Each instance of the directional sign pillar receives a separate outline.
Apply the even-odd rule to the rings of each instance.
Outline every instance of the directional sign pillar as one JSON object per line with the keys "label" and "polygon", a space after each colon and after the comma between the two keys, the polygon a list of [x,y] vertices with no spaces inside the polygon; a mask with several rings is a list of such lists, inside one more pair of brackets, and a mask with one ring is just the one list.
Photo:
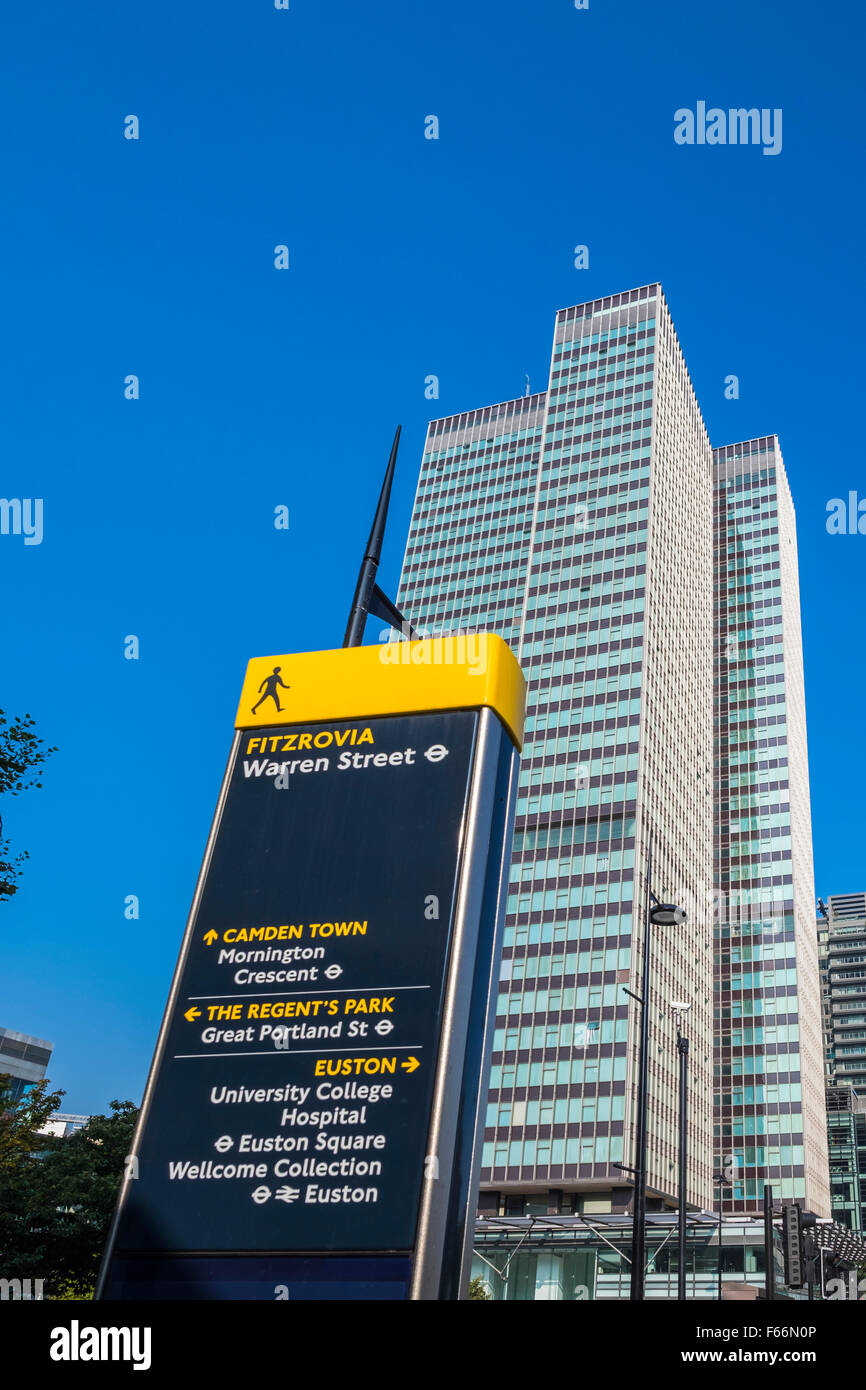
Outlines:
{"label": "directional sign pillar", "polygon": [[477,634],[252,660],[244,683],[233,744],[188,921],[96,1293],[110,1299],[450,1299],[465,1296],[478,1180],[478,1144],[489,1062],[488,1014],[495,994],[524,708],[524,683],[516,661],[500,638]]}

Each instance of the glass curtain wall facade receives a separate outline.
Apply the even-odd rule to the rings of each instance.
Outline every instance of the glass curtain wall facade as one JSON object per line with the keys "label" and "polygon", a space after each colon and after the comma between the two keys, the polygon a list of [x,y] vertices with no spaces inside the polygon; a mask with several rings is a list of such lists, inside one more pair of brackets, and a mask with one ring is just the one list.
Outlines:
{"label": "glass curtain wall facade", "polygon": [[862,1234],[866,1228],[866,1097],[861,1097],[849,1086],[827,1088],[827,1119],[832,1209],[833,1219]]}
{"label": "glass curtain wall facade", "polygon": [[436,421],[429,426],[398,598],[400,607],[424,633],[494,630],[515,648],[530,686],[483,1157],[482,1204],[521,1210],[527,1197],[553,1210],[623,1211],[632,1200],[628,1177],[615,1165],[633,1163],[639,1010],[624,988],[640,993],[645,868],[650,832],[654,838],[654,890],[687,908],[686,927],[655,929],[650,1024],[649,1188],[653,1202],[674,1201],[677,1187],[677,1060],[671,1000],[690,1001],[691,1083],[689,1202],[704,1206],[712,1203],[712,453],[661,287],[654,284],[557,313],[548,391]]}
{"label": "glass curtain wall facade", "polygon": [[[476,1226],[472,1274],[484,1283],[489,1298],[499,1301],[561,1301],[628,1300],[630,1291],[631,1219],[616,1215],[480,1218]],[[722,1225],[720,1250],[718,1222],[707,1213],[689,1213],[686,1237],[686,1298],[717,1301],[720,1271],[723,1299],[761,1296],[765,1290],[766,1272],[763,1219],[745,1215],[727,1218]],[[809,1301],[840,1298],[839,1287],[848,1292],[866,1258],[866,1245],[860,1233],[832,1220],[817,1228],[822,1256],[812,1271],[813,1286],[786,1287],[781,1222],[775,1221],[773,1233],[773,1261],[776,1300]],[[646,1299],[668,1301],[677,1298],[678,1271],[677,1216],[669,1213],[648,1213]]]}
{"label": "glass curtain wall facade", "polygon": [[716,1163],[729,1180],[723,1188],[724,1208],[737,1213],[760,1210],[764,1182],[772,1183],[775,1198],[798,1199],[820,1216],[830,1216],[819,971],[817,956],[795,518],[778,440],[772,436],[715,450],[716,511],[716,755],[717,759],[716,880]]}
{"label": "glass curtain wall facade", "polygon": [[[631,1224],[629,1218],[600,1216],[578,1222],[572,1218],[523,1218],[498,1220],[491,1218],[478,1223],[471,1276],[482,1279],[489,1297],[495,1301],[627,1301],[630,1289]],[[757,1290],[765,1285],[765,1255],[763,1222],[747,1217],[724,1222],[721,1258],[723,1284],[746,1284]],[[718,1225],[705,1214],[689,1218],[686,1248],[686,1295],[688,1299],[711,1301],[717,1299],[719,1262]],[[676,1215],[652,1214],[648,1217],[646,1299],[668,1301],[677,1298],[678,1266]],[[780,1227],[776,1222],[774,1237],[774,1266],[780,1293],[784,1275]]]}

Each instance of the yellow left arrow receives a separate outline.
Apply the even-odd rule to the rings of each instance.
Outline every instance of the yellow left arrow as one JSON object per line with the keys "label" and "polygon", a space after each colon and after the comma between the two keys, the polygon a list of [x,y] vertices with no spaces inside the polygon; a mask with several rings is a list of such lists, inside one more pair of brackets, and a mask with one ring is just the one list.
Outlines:
{"label": "yellow left arrow", "polygon": [[185,1019],[190,1022],[194,1021],[197,1017],[201,1016],[201,1011],[194,1007],[192,1007],[186,1011],[184,1015]]}

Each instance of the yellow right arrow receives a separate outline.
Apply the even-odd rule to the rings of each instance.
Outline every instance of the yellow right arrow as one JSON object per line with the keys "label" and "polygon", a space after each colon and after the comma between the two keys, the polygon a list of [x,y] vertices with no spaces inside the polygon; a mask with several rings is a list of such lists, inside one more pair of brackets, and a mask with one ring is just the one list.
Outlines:
{"label": "yellow right arrow", "polygon": [[416,1057],[411,1057],[400,1065],[410,1073],[411,1073],[421,1065]]}

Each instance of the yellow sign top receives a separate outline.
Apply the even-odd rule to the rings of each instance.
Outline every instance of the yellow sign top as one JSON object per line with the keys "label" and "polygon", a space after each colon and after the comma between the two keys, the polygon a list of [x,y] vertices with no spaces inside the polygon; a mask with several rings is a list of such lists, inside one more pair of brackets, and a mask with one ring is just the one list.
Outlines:
{"label": "yellow sign top", "polygon": [[500,637],[488,633],[451,635],[415,641],[250,659],[235,723],[237,728],[247,728],[484,707],[491,707],[505,725],[518,748],[522,747],[526,682],[512,651]]}

